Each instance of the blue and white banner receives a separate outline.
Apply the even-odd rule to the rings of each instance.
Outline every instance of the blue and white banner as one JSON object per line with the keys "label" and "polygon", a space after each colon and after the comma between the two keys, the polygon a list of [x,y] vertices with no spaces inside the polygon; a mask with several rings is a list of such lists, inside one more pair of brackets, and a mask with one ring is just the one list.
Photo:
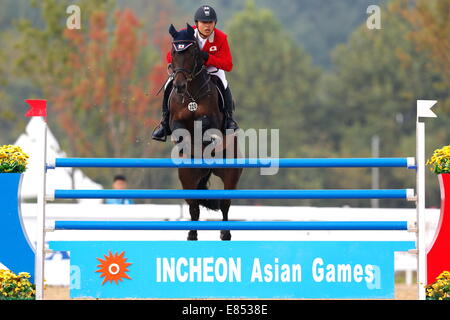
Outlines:
{"label": "blue and white banner", "polygon": [[121,298],[315,298],[394,298],[394,252],[415,249],[415,243],[411,241],[315,241],[311,242],[293,241],[201,241],[195,242],[177,241],[51,241],[49,247],[53,250],[69,251],[71,260],[70,297]]}

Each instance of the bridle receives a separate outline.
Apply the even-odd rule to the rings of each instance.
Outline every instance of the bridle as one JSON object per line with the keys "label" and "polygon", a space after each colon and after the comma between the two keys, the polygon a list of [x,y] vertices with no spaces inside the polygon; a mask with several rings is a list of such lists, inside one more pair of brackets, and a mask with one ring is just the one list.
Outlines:
{"label": "bridle", "polygon": [[168,74],[170,77],[175,78],[175,77],[178,73],[182,73],[184,75],[188,82],[192,81],[194,79],[205,69],[204,65],[201,65],[201,67],[197,72],[198,66],[198,61],[197,57],[199,49],[195,40],[181,40],[177,41],[173,41],[172,44],[174,46],[181,43],[184,44],[186,43],[189,47],[191,44],[194,45],[195,50],[194,57],[194,62],[195,60],[194,66],[191,71],[185,68],[172,68],[172,64],[168,64],[168,70],[172,69],[172,72]]}
{"label": "bridle", "polygon": [[[189,46],[193,45],[195,49],[194,56],[194,65],[191,71],[185,68],[173,68],[171,63],[168,66],[168,70],[169,78],[174,79],[178,73],[182,73],[188,83],[192,81],[198,77],[203,71],[206,71],[206,68],[202,63],[199,69],[198,56],[199,50],[197,42],[194,40],[180,40],[176,41],[173,41],[172,44],[175,47],[180,44],[186,44],[189,48]],[[192,103],[195,103],[201,98],[205,95],[209,94],[210,92],[209,84],[211,77],[207,71],[207,77],[196,94],[192,95],[187,88],[182,97],[182,102],[183,104],[186,94]],[[207,85],[208,89],[202,95],[202,91]]]}

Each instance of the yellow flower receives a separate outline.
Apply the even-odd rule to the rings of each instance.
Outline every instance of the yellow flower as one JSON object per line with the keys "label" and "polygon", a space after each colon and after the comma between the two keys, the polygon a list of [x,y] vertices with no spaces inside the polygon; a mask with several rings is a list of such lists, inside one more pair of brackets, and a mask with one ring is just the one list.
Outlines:
{"label": "yellow flower", "polygon": [[436,276],[436,281],[432,284],[426,286],[426,296],[430,299],[437,299],[442,300],[446,299],[446,300],[450,298],[450,272],[448,271],[443,271],[437,278]]}
{"label": "yellow flower", "polygon": [[437,174],[446,173],[450,173],[450,167],[448,167],[448,163],[450,162],[450,144],[449,146],[445,146],[440,149],[436,149],[431,157],[431,158],[426,161],[426,165],[430,165],[431,166],[430,170],[435,172]]}
{"label": "yellow flower", "polygon": [[0,147],[0,172],[10,173],[9,172],[21,173],[25,171],[28,164],[29,157],[19,146],[5,145]]}

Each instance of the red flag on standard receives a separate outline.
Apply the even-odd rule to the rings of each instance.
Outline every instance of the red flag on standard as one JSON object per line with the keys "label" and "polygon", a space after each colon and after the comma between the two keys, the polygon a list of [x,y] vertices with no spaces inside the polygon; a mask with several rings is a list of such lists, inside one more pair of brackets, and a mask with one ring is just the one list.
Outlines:
{"label": "red flag on standard", "polygon": [[34,100],[28,99],[24,101],[29,104],[30,108],[25,115],[27,117],[31,117],[35,116],[46,117],[47,115],[46,104],[46,100],[40,100],[38,99]]}

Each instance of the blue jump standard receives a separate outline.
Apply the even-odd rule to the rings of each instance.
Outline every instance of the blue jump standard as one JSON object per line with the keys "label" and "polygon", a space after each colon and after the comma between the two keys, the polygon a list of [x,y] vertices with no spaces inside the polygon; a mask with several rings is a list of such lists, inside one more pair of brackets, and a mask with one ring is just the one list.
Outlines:
{"label": "blue jump standard", "polygon": [[52,169],[56,167],[112,167],[155,168],[251,168],[272,167],[274,166],[282,168],[307,168],[330,167],[403,167],[412,169],[416,168],[413,164],[409,163],[408,158],[266,158],[216,159],[181,159],[159,158],[56,158],[54,166],[51,165],[47,168]]}
{"label": "blue jump standard", "polygon": [[372,199],[376,198],[381,199],[408,199],[408,189],[384,189],[376,190],[372,189],[366,190],[362,189],[316,190],[281,189],[267,190],[190,190],[166,190],[152,189],[118,190],[109,189],[105,190],[55,190],[54,195],[54,199],[106,199],[115,198],[152,199]]}
{"label": "blue jump standard", "polygon": [[275,222],[271,221],[183,221],[55,221],[55,230],[408,230],[407,221],[279,221]]}

